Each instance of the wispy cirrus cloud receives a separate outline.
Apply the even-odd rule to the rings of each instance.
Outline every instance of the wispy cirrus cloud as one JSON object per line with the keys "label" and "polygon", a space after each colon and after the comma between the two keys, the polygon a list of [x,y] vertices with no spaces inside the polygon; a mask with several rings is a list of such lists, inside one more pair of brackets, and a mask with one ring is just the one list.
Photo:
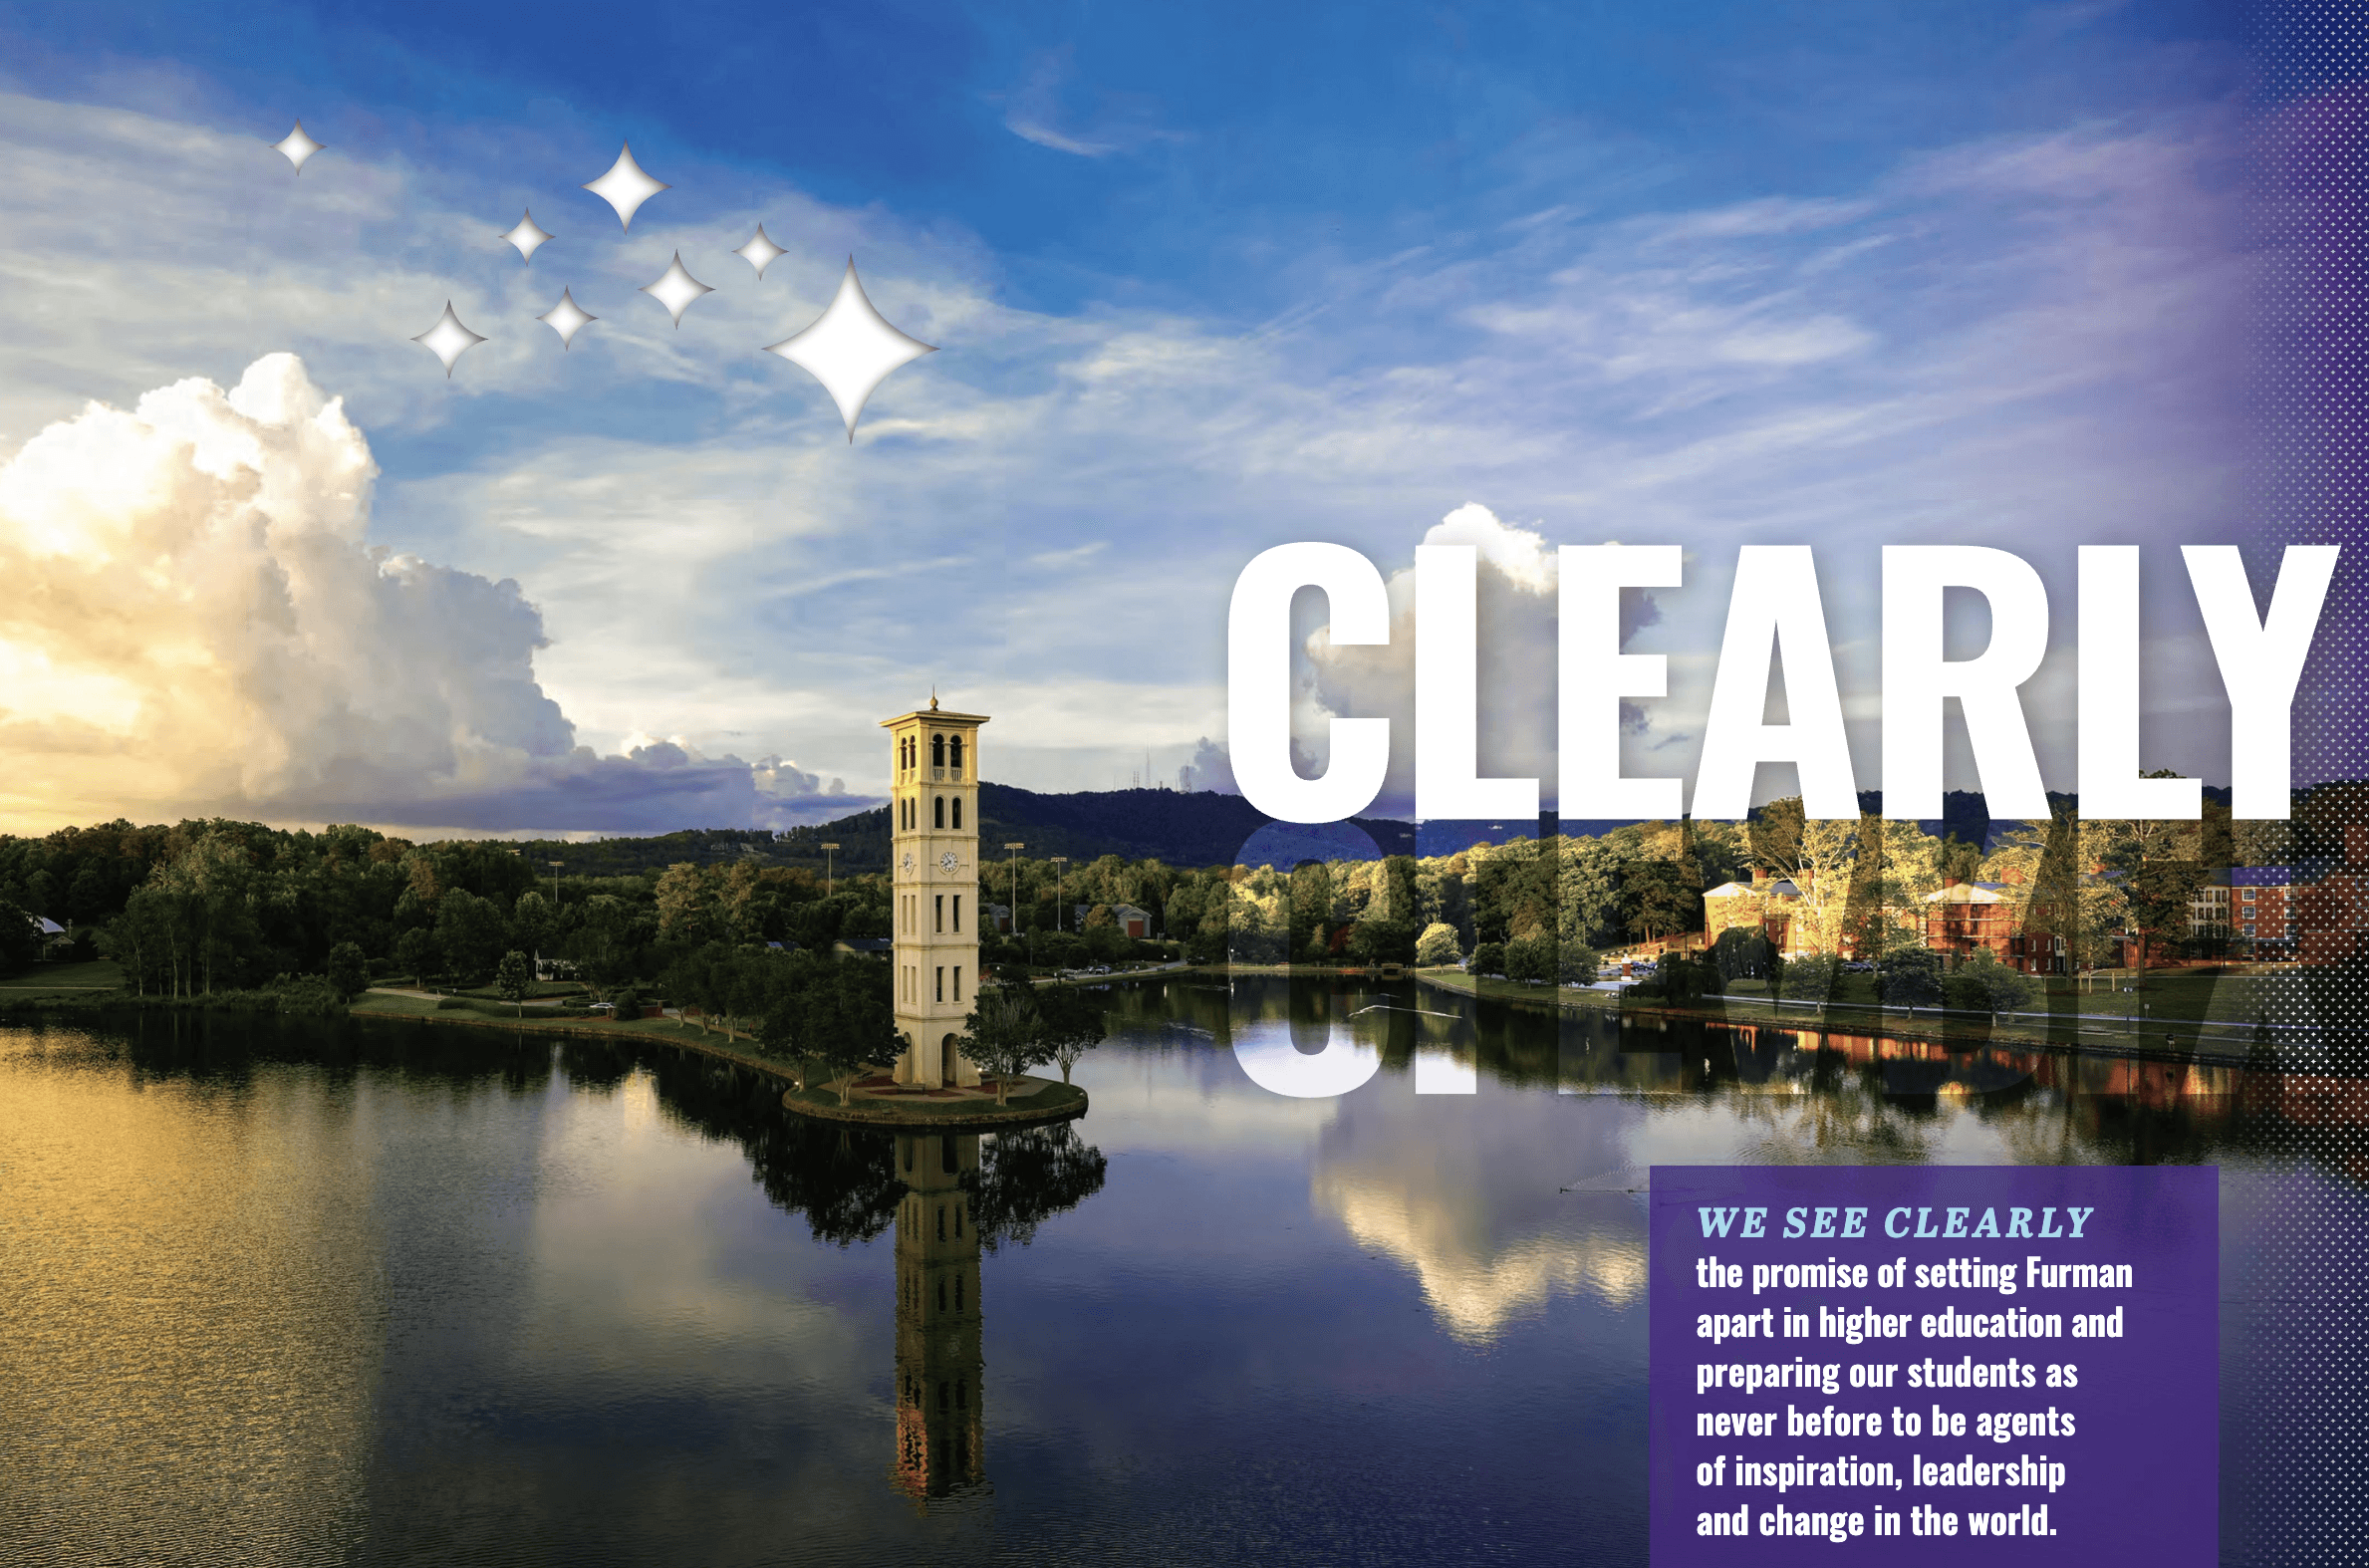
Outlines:
{"label": "wispy cirrus cloud", "polygon": [[1074,156],[1097,159],[1140,149],[1157,141],[1181,139],[1182,133],[1159,124],[1157,105],[1142,95],[1101,91],[1092,95],[1091,107],[1073,114],[1075,69],[1072,49],[1066,46],[1036,53],[1021,81],[1002,98],[1004,128],[1026,141]]}

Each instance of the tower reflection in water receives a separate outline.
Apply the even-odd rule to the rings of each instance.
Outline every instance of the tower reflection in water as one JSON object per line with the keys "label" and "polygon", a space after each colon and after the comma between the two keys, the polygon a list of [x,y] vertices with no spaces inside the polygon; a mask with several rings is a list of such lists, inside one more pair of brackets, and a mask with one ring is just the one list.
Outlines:
{"label": "tower reflection in water", "polygon": [[896,1485],[918,1499],[947,1496],[957,1488],[984,1484],[980,1278],[981,1242],[973,1201],[979,1159],[979,1135],[901,1135],[896,1142],[899,1173],[907,1187],[896,1219],[897,1325],[895,1342],[898,1432],[894,1472]]}
{"label": "tower reflection in water", "polygon": [[919,1502],[961,1495],[985,1485],[981,1254],[1031,1240],[1040,1222],[1100,1191],[1108,1165],[1102,1153],[1080,1141],[1074,1122],[996,1133],[900,1135],[895,1144],[896,1175],[905,1187],[896,1212],[896,1292],[895,1383],[898,1427],[893,1472],[895,1484]]}

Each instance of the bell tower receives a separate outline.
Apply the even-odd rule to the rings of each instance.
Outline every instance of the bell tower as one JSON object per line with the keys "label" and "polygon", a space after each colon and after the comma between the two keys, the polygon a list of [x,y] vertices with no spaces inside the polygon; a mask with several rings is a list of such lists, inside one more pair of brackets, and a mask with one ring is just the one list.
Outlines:
{"label": "bell tower", "polygon": [[978,731],[988,717],[940,710],[934,693],[928,706],[882,722],[891,732],[893,751],[892,831],[893,950],[897,1026],[906,1043],[894,1073],[899,1084],[977,1086],[978,1069],[957,1047],[978,986]]}

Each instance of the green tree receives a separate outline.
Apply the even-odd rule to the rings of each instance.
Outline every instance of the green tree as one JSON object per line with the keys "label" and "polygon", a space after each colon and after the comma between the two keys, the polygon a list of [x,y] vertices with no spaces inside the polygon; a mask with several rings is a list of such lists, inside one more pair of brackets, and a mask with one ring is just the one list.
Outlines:
{"label": "green tree", "polygon": [[1051,986],[1037,999],[1040,1018],[1040,1041],[1044,1054],[1038,1060],[1051,1060],[1060,1066],[1065,1085],[1070,1082],[1072,1069],[1085,1052],[1101,1042],[1108,1034],[1108,1006],[1096,995],[1075,987]]}
{"label": "green tree", "polygon": [[524,952],[513,948],[501,959],[496,972],[496,984],[502,998],[513,1002],[519,1016],[523,1017],[523,1001],[531,990],[534,978],[532,963]]}
{"label": "green tree", "polygon": [[368,989],[368,969],[365,955],[358,944],[349,941],[339,943],[332,947],[328,955],[326,974],[330,984],[349,1001]]}
{"label": "green tree", "polygon": [[981,995],[964,1023],[967,1038],[962,1044],[963,1053],[996,1076],[998,1105],[1007,1104],[1009,1081],[1047,1058],[1044,1021],[1030,996],[998,987]]}
{"label": "green tree", "polygon": [[770,1053],[816,1059],[839,1084],[843,1105],[851,1099],[853,1081],[867,1067],[896,1056],[905,1044],[895,1022],[893,970],[890,965],[858,959],[839,961],[817,954],[801,953],[778,972],[759,1030],[759,1043]]}
{"label": "green tree", "polygon": [[416,987],[425,988],[428,970],[436,949],[432,933],[426,927],[413,927],[404,931],[397,937],[395,955],[397,966],[412,975]]}
{"label": "green tree", "polygon": [[541,954],[552,939],[554,923],[552,907],[540,892],[531,889],[519,895],[515,903],[511,922],[514,935],[521,948],[532,954]]}
{"label": "green tree", "polygon": [[1567,939],[1557,945],[1557,977],[1565,984],[1591,984],[1596,980],[1601,961],[1600,956],[1595,949],[1576,939]]}
{"label": "green tree", "polygon": [[1621,901],[1628,932],[1638,939],[1650,941],[1683,931],[1701,929],[1703,899],[1693,877],[1682,863],[1662,860],[1647,860],[1630,864],[1621,875]]}
{"label": "green tree", "polygon": [[1999,961],[1988,947],[1977,948],[1946,981],[1945,989],[1953,1006],[1992,1013],[2018,1010],[2028,1004],[2038,987],[2029,976]]}
{"label": "green tree", "polygon": [[1558,975],[1556,943],[1550,931],[1542,929],[1515,938],[1504,945],[1503,972],[1507,978],[1527,983],[1552,983]]}
{"label": "green tree", "polygon": [[1623,929],[1621,914],[1621,858],[1616,848],[1604,839],[1564,839],[1562,843],[1557,889],[1558,933],[1565,941],[1593,945],[1620,939]]}
{"label": "green tree", "polygon": [[1493,941],[1484,941],[1474,946],[1469,965],[1469,972],[1475,975],[1505,975],[1507,971],[1507,950],[1505,944]]}
{"label": "green tree", "polygon": [[1832,954],[1808,954],[1783,964],[1781,991],[1786,998],[1805,1001],[1827,1001],[1831,996],[1841,973],[1842,959]]}
{"label": "green tree", "polygon": [[1455,927],[1443,921],[1436,921],[1424,928],[1417,941],[1416,960],[1419,965],[1434,967],[1452,964],[1461,956],[1459,940]]}
{"label": "green tree", "polygon": [[12,902],[0,901],[0,974],[10,973],[34,963],[38,955],[40,938],[31,914]]}
{"label": "green tree", "polygon": [[1943,965],[1941,955],[1917,942],[1904,942],[1886,951],[1878,961],[1878,987],[1884,1005],[1914,1007],[1939,1005],[1943,999]]}
{"label": "green tree", "polygon": [[[2155,942],[2180,939],[2189,933],[2192,902],[2204,884],[2203,828],[2200,822],[2157,820],[2100,820],[2081,823],[2083,847],[2093,864],[2102,863],[2110,875],[2099,880],[2110,883],[2131,939],[2134,966],[2144,974]],[[2150,778],[2180,777],[2170,769],[2156,769],[2143,776]]]}
{"label": "green tree", "polygon": [[507,929],[500,911],[490,901],[456,887],[445,892],[438,901],[435,933],[436,943],[449,968],[464,979],[473,979],[490,971],[498,962],[507,942]]}
{"label": "green tree", "polygon": [[1721,931],[1710,953],[1724,982],[1741,978],[1774,979],[1777,959],[1775,951],[1762,929],[1732,926]]}
{"label": "green tree", "polygon": [[1360,918],[1352,925],[1348,945],[1351,956],[1362,964],[1405,961],[1413,955],[1415,934],[1413,926],[1393,918],[1369,915]]}
{"label": "green tree", "polygon": [[660,939],[671,942],[695,943],[705,938],[708,924],[707,914],[708,897],[705,878],[700,867],[692,863],[678,863],[669,867],[658,879],[654,893]]}

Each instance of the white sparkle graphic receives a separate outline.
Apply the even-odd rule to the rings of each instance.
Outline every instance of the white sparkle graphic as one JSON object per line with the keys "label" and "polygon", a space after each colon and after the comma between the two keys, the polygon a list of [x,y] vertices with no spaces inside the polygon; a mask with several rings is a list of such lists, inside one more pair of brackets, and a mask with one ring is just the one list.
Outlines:
{"label": "white sparkle graphic", "polygon": [[850,442],[860,413],[870,395],[893,371],[935,349],[898,330],[879,315],[864,292],[851,257],[835,298],[820,318],[799,334],[765,349],[807,370],[823,385],[844,416]]}
{"label": "white sparkle graphic", "polygon": [[443,363],[448,378],[457,359],[470,348],[487,340],[461,325],[448,300],[439,321],[427,331],[409,340],[427,347]]}
{"label": "white sparkle graphic", "polygon": [[623,143],[621,152],[611,168],[597,179],[581,186],[606,199],[620,216],[622,227],[629,232],[632,219],[639,207],[657,193],[672,187],[648,174],[633,157],[629,143]]}
{"label": "white sparkle graphic", "polygon": [[531,209],[527,209],[519,222],[500,237],[518,250],[523,260],[531,262],[531,257],[540,246],[552,239],[553,235],[539,226],[531,217]]}
{"label": "white sparkle graphic", "polygon": [[325,146],[308,134],[298,120],[290,132],[272,146],[286,156],[299,174],[307,160]]}
{"label": "white sparkle graphic", "polygon": [[772,242],[760,223],[753,237],[734,252],[746,260],[756,271],[760,279],[772,260],[786,254],[785,250]]}
{"label": "white sparkle graphic", "polygon": [[584,310],[573,301],[571,290],[564,290],[562,300],[550,310],[537,318],[552,327],[562,339],[564,350],[572,348],[572,337],[584,326],[599,319]]}
{"label": "white sparkle graphic", "polygon": [[643,287],[641,291],[652,296],[668,309],[676,328],[687,306],[713,289],[693,279],[684,268],[677,251],[666,272],[651,284]]}

